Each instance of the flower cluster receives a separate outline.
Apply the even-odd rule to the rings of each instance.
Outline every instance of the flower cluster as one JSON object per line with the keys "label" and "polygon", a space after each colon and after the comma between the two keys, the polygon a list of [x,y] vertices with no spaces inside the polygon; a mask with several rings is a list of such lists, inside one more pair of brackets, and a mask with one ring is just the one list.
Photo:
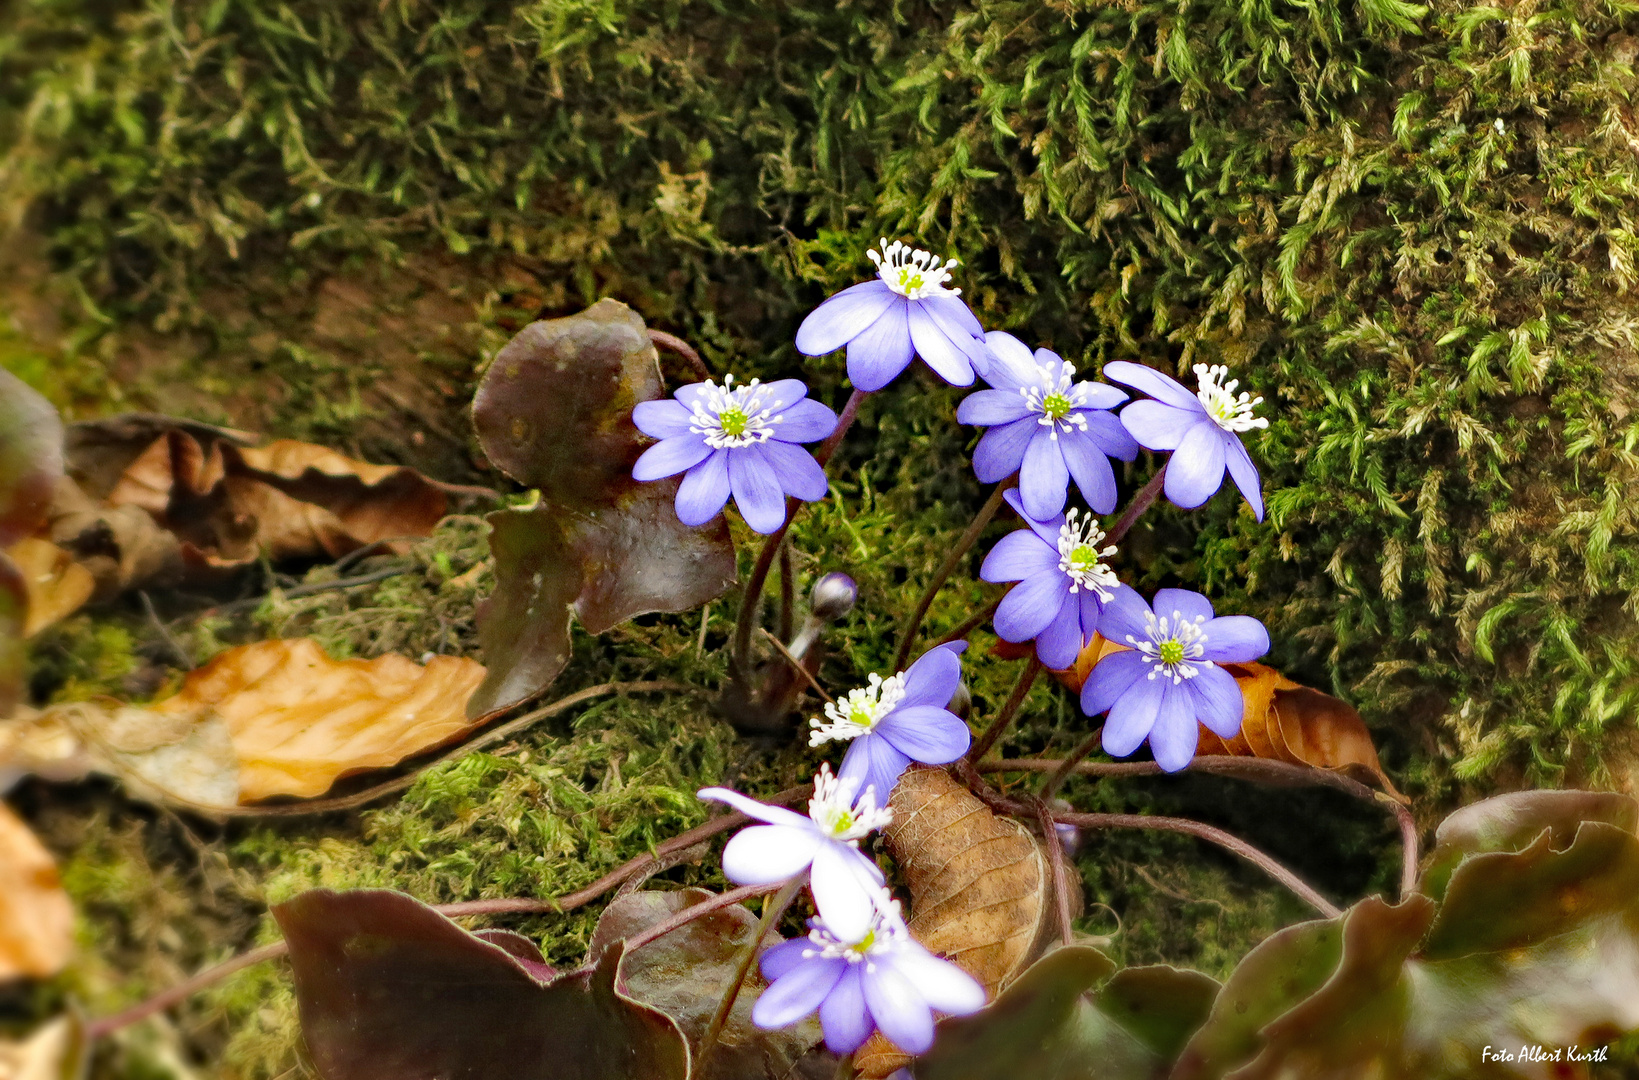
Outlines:
{"label": "flower cluster", "polygon": [[[843,349],[856,397],[885,387],[917,357],[951,385],[988,384],[961,401],[956,420],[982,429],[972,464],[980,481],[1003,485],[1003,497],[1023,523],[986,554],[979,576],[1012,585],[993,615],[997,634],[1008,642],[1032,642],[1043,665],[1067,670],[1096,637],[1110,645],[1081,686],[1080,705],[1088,717],[1106,713],[1102,747],[1113,756],[1131,755],[1146,741],[1163,770],[1181,770],[1194,756],[1201,724],[1226,740],[1238,733],[1244,708],[1238,684],[1223,665],[1253,661],[1270,648],[1266,630],[1250,616],[1218,616],[1204,595],[1162,588],[1149,603],[1116,575],[1117,542],[1158,489],[1178,508],[1198,508],[1231,478],[1260,522],[1264,511],[1258,471],[1241,439],[1269,424],[1224,366],[1196,365],[1194,392],[1161,371],[1123,360],[1105,364],[1103,375],[1147,396],[1138,400],[1105,383],[1079,377],[1071,361],[998,330],[987,333],[950,283],[957,261],[886,239],[869,255],[877,274],[828,298],[803,320],[795,338],[798,351],[812,357]],[[850,1053],[878,1030],[913,1055],[931,1047],[935,1013],[962,1014],[983,1007],[984,989],[961,969],[933,955],[910,937],[879,867],[860,842],[892,822],[891,793],[907,767],[951,763],[969,750],[970,730],[949,708],[961,691],[961,641],[932,648],[902,673],[871,676],[810,720],[809,744],[849,743],[836,772],[821,764],[806,815],[717,787],[699,793],[754,818],[723,850],[724,873],[743,886],[806,880],[816,913],[808,936],[775,946],[761,960],[769,985],[754,1006],[753,1020],[764,1027],[783,1027],[817,1011],[830,1049]],[[638,481],[684,474],[675,498],[679,519],[694,526],[714,518],[731,496],[751,529],[770,534],[786,524],[786,497],[813,501],[828,493],[825,471],[800,445],[831,437],[839,418],[795,379],[737,385],[732,376],[680,388],[672,401],[643,402],[634,411],[635,426],[656,440],[633,467]],[[1108,533],[1099,516],[1114,511],[1118,496],[1116,462],[1133,462],[1142,448],[1170,455],[1148,493]],[[814,613],[804,634],[851,609],[858,593],[850,579],[825,579]],[[1072,484],[1087,508],[1070,505]]]}

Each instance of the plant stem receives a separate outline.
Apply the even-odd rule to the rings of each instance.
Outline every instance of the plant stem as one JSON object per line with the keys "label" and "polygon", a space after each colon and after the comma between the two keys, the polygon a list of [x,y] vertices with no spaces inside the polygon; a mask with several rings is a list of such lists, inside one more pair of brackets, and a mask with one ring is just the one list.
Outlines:
{"label": "plant stem", "polygon": [[711,381],[714,375],[696,350],[683,339],[663,331],[648,329],[648,335],[655,346],[666,349],[683,358],[703,381]]}
{"label": "plant stem", "polygon": [[1052,805],[1045,799],[1037,799],[1037,817],[1043,832],[1044,849],[1051,862],[1052,882],[1059,923],[1060,942],[1069,945],[1073,937],[1073,914],[1070,909],[1067,878],[1064,865],[1065,855],[1055,827]]}
{"label": "plant stem", "polygon": [[1167,468],[1165,462],[1145,486],[1136,494],[1108,533],[1104,542],[1108,544],[1118,544],[1127,534],[1138,519],[1156,500],[1162,491]]}
{"label": "plant stem", "polygon": [[1402,874],[1399,897],[1403,900],[1415,890],[1418,882],[1419,846],[1418,831],[1415,820],[1407,807],[1391,797],[1381,792],[1373,792],[1374,800],[1389,807],[1395,816],[1400,829],[1402,844]]}
{"label": "plant stem", "polygon": [[[775,557],[797,513],[804,503],[793,497],[787,499],[785,520],[777,530],[767,538],[747,581],[734,634],[730,657],[732,669],[737,678],[745,680],[750,676],[749,659],[750,646],[756,625],[761,595]],[[840,416],[837,426],[814,453],[815,459],[822,467],[826,465],[855,419],[866,393],[856,389],[850,396]]]}
{"label": "plant stem", "polygon": [[783,887],[783,883],[776,885],[751,885],[724,892],[685,909],[625,940],[626,952],[630,953],[688,924],[714,912],[739,903],[754,896],[765,895]]}
{"label": "plant stem", "polygon": [[1193,835],[1219,845],[1257,866],[1328,918],[1335,918],[1342,914],[1341,910],[1324,898],[1320,893],[1275,859],[1247,842],[1221,829],[1188,819],[1145,815],[1064,813],[1054,812],[1053,820],[1084,828],[1128,828],[1161,830]]}
{"label": "plant stem", "polygon": [[820,685],[813,673],[809,671],[805,663],[791,652],[777,636],[764,628],[760,632],[799,676],[827,703],[834,703],[835,699]]}
{"label": "plant stem", "polygon": [[1102,733],[1102,725],[1097,729],[1070,753],[1050,776],[1044,785],[1039,797],[1045,801],[1051,801],[1075,769],[1076,765],[1101,745]]}
{"label": "plant stem", "polygon": [[1040,659],[1032,652],[1014,688],[997,717],[970,747],[965,759],[971,762],[978,762],[992,748],[1011,722],[1028,694],[1042,667]]}
{"label": "plant stem", "polygon": [[923,619],[937,595],[957,565],[977,541],[980,535],[1002,506],[1005,492],[1017,482],[1016,473],[997,484],[986,501],[933,576],[919,600],[917,606],[900,635],[900,641],[893,667],[894,672],[905,668]]}
{"label": "plant stem", "polygon": [[752,940],[747,944],[733,980],[725,992],[702,1037],[697,1052],[697,1068],[704,1072],[704,1066],[716,1044],[766,936],[790,906],[803,882],[805,875],[799,874],[789,880],[772,898],[764,898],[762,916]]}

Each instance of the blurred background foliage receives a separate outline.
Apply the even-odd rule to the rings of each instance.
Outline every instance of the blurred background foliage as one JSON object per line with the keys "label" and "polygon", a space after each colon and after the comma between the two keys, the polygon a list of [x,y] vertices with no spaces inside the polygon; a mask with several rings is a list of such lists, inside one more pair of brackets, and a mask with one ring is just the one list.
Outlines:
{"label": "blurred background foliage", "polygon": [[[459,482],[487,478],[463,413],[482,365],[518,327],[613,295],[699,347],[716,371],[804,376],[834,406],[845,396],[840,356],[806,361],[789,344],[805,311],[870,270],[862,250],[886,234],[962,258],[958,282],[982,319],[1084,366],[1131,358],[1182,374],[1194,363],[1227,363],[1272,421],[1254,446],[1271,504],[1263,526],[1226,495],[1197,513],[1152,512],[1120,557],[1130,580],[1190,585],[1270,623],[1277,667],[1356,703],[1425,823],[1475,793],[1529,785],[1639,787],[1638,315],[1633,314],[1639,185],[1635,5],[1618,0],[1525,0],[1496,6],[1375,0],[850,2],[698,0],[287,0],[0,0],[0,359],[76,417],[143,406],[324,443]],[[966,466],[973,433],[953,424],[959,392],[913,376],[875,399],[845,451],[834,499],[797,529],[800,576],[846,568],[864,591],[827,671],[839,683],[888,664],[895,625],[984,494]],[[410,850],[434,901],[521,887],[507,844],[454,845],[461,829],[511,837],[560,756],[607,789],[608,746],[649,745],[653,711],[621,702],[599,722],[546,738],[601,740],[603,757],[564,748],[430,778],[399,807],[368,816],[364,839],[237,836],[234,862],[284,866],[268,888],[380,881],[383,853]],[[1259,881],[1164,840],[1108,840],[1088,869],[1090,893],[1129,914],[1128,961],[1170,958],[1223,973],[1249,942],[1296,915]],[[1395,862],[1378,822],[1338,827],[1327,856],[1278,824],[1334,811],[1323,795],[1261,794],[1225,806],[1221,789],[1190,780],[1167,806],[1216,816],[1341,891],[1383,884]],[[691,676],[709,682],[727,620],[722,610],[584,639],[566,679]],[[264,626],[322,635],[340,653],[428,637],[376,613],[421,600],[394,595],[264,610]],[[772,791],[799,760],[724,765],[696,708],[687,768],[656,761],[655,792],[742,770]],[[121,665],[104,624],[54,636],[51,656],[80,693]],[[1085,729],[1068,698],[1039,687],[1015,750],[1061,752]],[[933,609],[932,630],[951,627],[986,596],[973,560]],[[578,850],[599,867],[648,843],[600,834]],[[975,673],[978,707],[1005,698],[1011,670]],[[267,1074],[289,1053],[288,1012],[268,1041]],[[1076,797],[1088,809],[1133,802],[1086,785]],[[681,828],[699,811],[655,796]]]}

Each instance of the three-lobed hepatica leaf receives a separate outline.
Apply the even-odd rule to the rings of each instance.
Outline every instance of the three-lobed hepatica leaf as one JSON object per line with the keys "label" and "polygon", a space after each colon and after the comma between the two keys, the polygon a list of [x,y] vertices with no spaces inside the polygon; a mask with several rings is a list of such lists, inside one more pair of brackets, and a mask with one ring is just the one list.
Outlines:
{"label": "three-lobed hepatica leaf", "polygon": [[481,445],[491,461],[519,481],[541,491],[539,505],[489,515],[497,590],[478,608],[478,630],[490,674],[467,707],[474,718],[492,715],[544,692],[569,660],[571,611],[589,632],[597,635],[641,613],[685,611],[710,601],[732,585],[736,574],[734,550],[723,518],[696,529],[682,525],[673,509],[678,479],[639,484],[631,479],[631,468],[645,445],[630,417],[634,405],[662,395],[658,358],[641,318],[621,303],[607,299],[572,317],[532,323],[498,353],[474,397],[473,418]]}
{"label": "three-lobed hepatica leaf", "polygon": [[498,943],[468,932],[422,903],[397,892],[314,890],[272,909],[289,944],[304,1039],[317,1072],[330,1080],[688,1080],[690,1050],[676,1023],[658,1010],[634,1000],[618,985],[625,947],[607,948],[591,968],[559,975],[528,956],[528,943],[513,935]]}
{"label": "three-lobed hepatica leaf", "polygon": [[[621,985],[633,998],[658,1008],[675,1019],[694,1049],[734,977],[744,949],[755,936],[758,919],[744,906],[735,905],[706,916],[628,953],[621,970]],[[764,1030],[751,1023],[751,1009],[766,984],[754,965],[738,996],[716,1046],[703,1066],[697,1062],[694,1080],[780,1080],[811,1075],[828,1079],[834,1075],[836,1059],[819,1046],[822,1035],[817,1018],[812,1015],[786,1029]],[[589,962],[610,946],[711,897],[707,890],[690,888],[680,890],[635,892],[614,900],[601,916],[587,951]],[[779,943],[779,936],[771,931],[764,947]]]}
{"label": "three-lobed hepatica leaf", "polygon": [[[1586,1077],[1589,1065],[1566,1056],[1573,1046],[1585,1054],[1639,1028],[1639,838],[1632,829],[1639,809],[1626,797],[1573,792],[1531,792],[1493,798],[1460,811],[1443,826],[1424,889],[1394,906],[1374,897],[1361,902],[1337,920],[1302,924],[1271,936],[1242,962],[1223,989],[1208,1021],[1193,1037],[1173,1073],[1174,1080],[1250,1080],[1294,1076],[1327,1080],[1364,1080],[1369,1077]],[[1495,1060],[1496,1050],[1540,1045],[1559,1062]]]}
{"label": "three-lobed hepatica leaf", "polygon": [[1050,953],[1019,976],[999,997],[978,1014],[943,1021],[935,1048],[914,1063],[916,1080],[1150,1080],[1164,1075],[1189,1035],[1203,1020],[1219,985],[1207,975],[1163,966],[1131,968],[1115,973],[1115,964],[1095,949],[1071,945]]}

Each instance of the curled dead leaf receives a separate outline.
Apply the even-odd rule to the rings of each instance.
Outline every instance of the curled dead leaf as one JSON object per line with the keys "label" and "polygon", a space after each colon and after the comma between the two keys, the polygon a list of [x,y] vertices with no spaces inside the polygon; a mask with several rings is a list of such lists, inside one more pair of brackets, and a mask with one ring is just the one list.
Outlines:
{"label": "curled dead leaf", "polygon": [[84,1026],[76,1017],[64,1015],[51,1021],[20,1041],[0,1040],[0,1080],[79,1080],[86,1075],[90,1061],[85,1038]]}
{"label": "curled dead leaf", "polygon": [[[1295,682],[1272,668],[1259,663],[1223,664],[1241,689],[1245,708],[1240,732],[1234,739],[1224,740],[1202,726],[1196,755],[1250,757],[1337,771],[1357,781],[1379,789],[1402,802],[1407,801],[1383,769],[1366,725],[1354,708],[1342,700]],[[1098,661],[1125,648],[1097,635],[1079,654],[1074,667],[1054,674],[1067,686],[1078,692]]]}
{"label": "curled dead leaf", "polygon": [[95,581],[90,571],[75,561],[70,553],[44,539],[29,537],[15,543],[5,551],[22,575],[27,595],[27,617],[24,623],[23,636],[31,637],[80,608],[90,599],[95,589]]}
{"label": "curled dead leaf", "polygon": [[483,666],[465,658],[435,657],[424,667],[400,656],[335,662],[309,638],[262,642],[229,650],[189,675],[180,692],[149,707],[104,706],[90,702],[59,706],[30,719],[0,726],[0,775],[29,768],[28,749],[65,772],[76,759],[54,739],[65,726],[87,752],[93,768],[118,776],[140,797],[205,809],[224,809],[277,796],[314,797],[345,775],[395,764],[459,738],[475,727],[465,717],[464,702],[484,676]]}
{"label": "curled dead leaf", "polygon": [[0,982],[19,977],[45,977],[56,973],[67,963],[72,951],[73,910],[67,894],[62,888],[54,860],[26,825],[4,805],[0,803]]}
{"label": "curled dead leaf", "polygon": [[[891,801],[894,819],[884,832],[887,848],[896,861],[911,897],[910,932],[926,948],[951,960],[975,977],[992,999],[1045,950],[1056,928],[1056,910],[1048,848],[1019,821],[997,815],[942,769],[921,767],[908,770],[895,786]],[[884,1077],[911,1060],[878,1035],[859,1054],[857,1063],[863,1077]],[[1080,909],[1079,874],[1065,875],[1074,891],[1072,910]]]}

